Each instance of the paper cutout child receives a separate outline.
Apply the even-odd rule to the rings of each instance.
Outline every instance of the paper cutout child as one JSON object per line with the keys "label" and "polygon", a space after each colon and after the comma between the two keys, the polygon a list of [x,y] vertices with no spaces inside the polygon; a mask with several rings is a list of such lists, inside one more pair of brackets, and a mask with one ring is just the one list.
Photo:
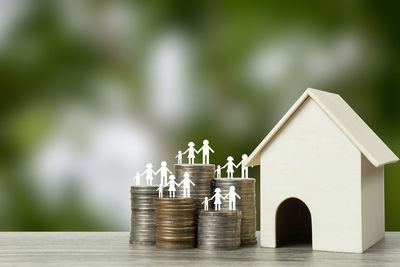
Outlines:
{"label": "paper cutout child", "polygon": [[204,140],[203,142],[203,146],[196,152],[199,153],[202,151],[203,151],[202,156],[202,160],[203,164],[209,164],[209,156],[210,150],[213,154],[214,152],[214,150],[209,146],[209,142],[208,140]]}
{"label": "paper cutout child", "polygon": [[221,166],[219,165],[217,165],[217,169],[215,170],[216,174],[217,177],[215,178],[221,178]]}
{"label": "paper cutout child", "polygon": [[147,186],[152,186],[153,176],[153,174],[156,175],[156,172],[153,171],[152,168],[153,167],[151,163],[148,163],[146,166],[147,169],[143,172],[144,173],[140,175],[142,175],[146,174],[146,178],[145,176]]}
{"label": "paper cutout child", "polygon": [[208,197],[205,197],[204,201],[201,203],[204,204],[204,210],[207,211],[208,211],[208,200],[209,202]]}
{"label": "paper cutout child", "polygon": [[187,172],[185,172],[184,175],[184,179],[179,183],[178,188],[183,182],[183,194],[185,199],[186,197],[190,198],[190,185],[191,183],[194,187],[196,185],[191,181],[189,177],[189,173]]}
{"label": "paper cutout child", "polygon": [[167,184],[167,179],[168,173],[171,174],[173,173],[167,168],[167,162],[162,160],[160,169],[155,173],[157,175],[160,171],[160,181],[161,185],[163,185]]}
{"label": "paper cutout child", "polygon": [[175,185],[179,187],[179,186],[175,181],[175,177],[174,175],[170,175],[169,177],[169,181],[165,186],[169,185],[169,190],[168,188],[169,193],[169,197],[171,198],[175,198],[175,195],[176,189]]}
{"label": "paper cutout child", "polygon": [[223,197],[222,197],[220,188],[216,188],[214,191],[215,193],[209,200],[215,199],[214,202],[214,207],[215,211],[220,211],[221,205],[221,199],[223,199]]}
{"label": "paper cutout child", "polygon": [[228,196],[229,198],[229,210],[232,211],[236,210],[236,197],[240,199],[242,198],[235,192],[235,186],[231,186],[230,185],[229,190],[228,194],[224,197],[225,200]]}
{"label": "paper cutout child", "polygon": [[136,186],[140,186],[140,181],[141,177],[140,179],[141,176],[139,172],[137,172],[135,178],[135,184]]}
{"label": "paper cutout child", "polygon": [[229,156],[227,159],[228,162],[223,166],[225,167],[222,167],[222,169],[226,167],[227,167],[227,178],[233,178],[234,168],[235,167],[237,166],[233,163],[233,159],[234,160],[232,156]]}
{"label": "paper cutout child", "polygon": [[195,154],[196,153],[198,153],[194,147],[196,145],[192,142],[189,142],[188,145],[189,146],[187,150],[182,154],[184,154],[188,153],[188,164],[194,164]]}
{"label": "paper cutout child", "polygon": [[163,186],[161,183],[158,188],[158,189],[155,190],[159,192],[159,198],[163,198]]}
{"label": "paper cutout child", "polygon": [[178,160],[178,164],[182,164],[182,154],[183,156],[182,151],[178,151],[178,154],[175,158],[179,159]]}
{"label": "paper cutout child", "polygon": [[245,168],[244,163],[247,159],[249,157],[245,154],[243,154],[242,157],[242,161],[236,165],[236,169],[237,168],[241,165],[241,177],[247,179],[248,177],[248,167],[246,167]]}

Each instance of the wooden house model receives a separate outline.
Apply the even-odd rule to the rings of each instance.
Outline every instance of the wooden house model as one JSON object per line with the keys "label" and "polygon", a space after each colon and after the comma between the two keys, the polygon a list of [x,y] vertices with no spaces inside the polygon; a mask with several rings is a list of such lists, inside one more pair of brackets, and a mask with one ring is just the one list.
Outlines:
{"label": "wooden house model", "polygon": [[385,230],[384,215],[384,165],[398,161],[397,157],[339,95],[314,89],[307,89],[303,94],[252,153],[246,162],[246,166],[260,165],[260,204],[261,230],[260,241],[262,247],[278,247],[290,238],[309,238],[312,242],[312,249],[317,250],[361,253],[383,238]]}

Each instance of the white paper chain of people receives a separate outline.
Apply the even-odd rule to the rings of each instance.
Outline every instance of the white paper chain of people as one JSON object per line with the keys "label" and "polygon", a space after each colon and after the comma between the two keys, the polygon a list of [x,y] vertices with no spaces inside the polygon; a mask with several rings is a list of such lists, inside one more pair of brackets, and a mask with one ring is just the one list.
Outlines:
{"label": "white paper chain of people", "polygon": [[235,191],[235,186],[231,186],[229,187],[229,191],[225,196],[225,197],[221,195],[221,189],[216,187],[214,191],[215,193],[209,200],[207,196],[202,203],[203,205],[204,203],[204,210],[208,212],[208,202],[214,199],[214,207],[215,211],[220,211],[222,202],[221,199],[225,199],[229,197],[229,211],[235,211],[236,209],[236,198],[242,199],[241,198]]}
{"label": "white paper chain of people", "polygon": [[176,179],[174,175],[170,175],[169,178],[169,182],[164,185],[160,184],[157,190],[159,193],[159,198],[163,198],[163,188],[168,186],[169,196],[171,198],[175,198],[176,187],[180,187],[183,183],[183,197],[186,198],[190,198],[190,185],[195,186],[195,184],[191,180],[188,172],[184,172],[184,178],[179,184],[174,180]]}
{"label": "white paper chain of people", "polygon": [[221,178],[221,170],[225,168],[227,168],[226,172],[227,174],[227,178],[233,178],[234,168],[239,168],[241,165],[241,178],[246,179],[248,178],[248,166],[247,168],[244,164],[248,157],[246,153],[242,155],[242,159],[236,166],[233,161],[234,160],[232,156],[229,156],[227,159],[227,163],[222,167],[219,165],[217,165],[217,167],[215,171],[216,175],[217,178]]}
{"label": "white paper chain of people", "polygon": [[195,154],[200,154],[198,153],[202,152],[202,163],[205,164],[209,164],[209,162],[210,152],[215,153],[215,152],[209,145],[209,141],[207,140],[203,140],[203,146],[198,150],[197,150],[193,147],[195,146],[194,142],[190,142],[188,143],[188,147],[186,151],[182,153],[182,151],[178,151],[178,153],[176,157],[174,157],[178,159],[178,164],[182,164],[182,159],[183,155],[187,153],[188,163],[189,164],[194,164]]}

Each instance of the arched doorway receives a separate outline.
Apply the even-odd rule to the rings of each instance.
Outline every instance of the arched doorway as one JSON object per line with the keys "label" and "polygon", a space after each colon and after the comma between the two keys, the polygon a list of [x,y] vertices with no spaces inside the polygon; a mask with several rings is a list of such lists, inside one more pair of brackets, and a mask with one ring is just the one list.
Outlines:
{"label": "arched doorway", "polygon": [[311,245],[312,241],[312,230],[311,215],[309,210],[305,203],[299,199],[295,198],[288,198],[281,203],[278,208],[276,212],[276,243],[277,247],[284,246],[304,244],[308,244]]}

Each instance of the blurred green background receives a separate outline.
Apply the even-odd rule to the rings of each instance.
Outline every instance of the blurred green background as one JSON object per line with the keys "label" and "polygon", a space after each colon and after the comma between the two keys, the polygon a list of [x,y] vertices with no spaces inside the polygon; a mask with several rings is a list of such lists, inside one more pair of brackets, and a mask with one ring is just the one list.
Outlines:
{"label": "blurred green background", "polygon": [[[129,230],[129,186],[136,171],[143,171],[145,163],[150,162],[157,167],[164,158],[171,168],[177,151],[185,149],[189,141],[193,140],[199,149],[202,139],[207,138],[216,152],[210,160],[222,165],[231,154],[237,163],[243,153],[249,154],[307,87],[339,93],[396,154],[400,155],[400,48],[399,1],[390,1],[288,1],[178,1],[0,0],[0,230]],[[386,230],[400,231],[400,164],[392,164],[385,167]],[[250,170],[250,175],[259,179],[257,167]]]}

